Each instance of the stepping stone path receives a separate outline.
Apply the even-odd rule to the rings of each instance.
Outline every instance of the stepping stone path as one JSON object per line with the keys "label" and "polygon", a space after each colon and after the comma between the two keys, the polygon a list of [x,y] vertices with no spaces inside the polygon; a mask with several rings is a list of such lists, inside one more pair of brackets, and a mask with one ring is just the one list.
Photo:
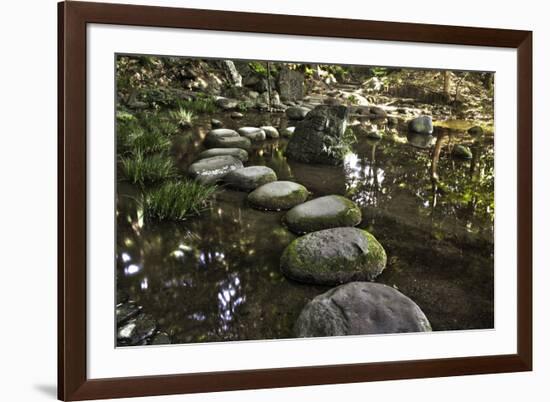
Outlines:
{"label": "stepping stone path", "polygon": [[460,145],[455,145],[452,150],[452,156],[459,159],[470,160],[473,158],[472,152],[468,146]]}
{"label": "stepping stone path", "polygon": [[214,143],[222,138],[239,137],[239,134],[234,130],[223,128],[219,128],[211,130],[207,133],[205,140],[205,142],[208,146],[210,143]]}
{"label": "stepping stone path", "polygon": [[385,269],[387,260],[386,252],[374,236],[365,230],[349,227],[340,227],[313,232],[294,240],[285,250],[281,258],[281,270],[289,278],[300,282],[324,285],[332,285],[345,283],[353,281],[372,281]]}
{"label": "stepping stone path", "polygon": [[358,206],[350,200],[342,196],[336,195],[329,195],[312,200],[296,206],[287,213],[284,219],[289,229],[293,232],[299,234],[337,227],[355,226],[361,222],[361,212]]}
{"label": "stepping stone path", "polygon": [[256,127],[242,127],[237,130],[241,136],[248,138],[251,141],[262,141],[266,139],[265,131],[260,128]]}
{"label": "stepping stone path", "polygon": [[393,288],[382,284],[363,282],[353,282],[332,289],[327,292],[316,297],[306,305],[300,314],[295,326],[295,332],[298,337],[316,337],[349,335],[382,334],[431,331],[431,325],[422,310],[409,298]]}
{"label": "stepping stone path", "polygon": [[251,191],[264,184],[278,180],[276,174],[271,168],[264,166],[251,166],[231,171],[231,172],[226,175],[224,180],[230,187],[244,191]]}
{"label": "stepping stone path", "polygon": [[198,155],[198,159],[202,159],[217,156],[222,156],[227,155],[232,156],[244,162],[248,161],[248,153],[246,150],[239,148],[212,148],[202,152]]}
{"label": "stepping stone path", "polygon": [[410,132],[422,134],[432,134],[433,128],[432,117],[423,115],[413,119],[408,122],[408,128]]}
{"label": "stepping stone path", "polygon": [[260,186],[248,195],[248,202],[253,206],[260,209],[269,210],[286,210],[291,208],[306,201],[308,194],[308,190],[300,184],[288,181],[276,181]]}
{"label": "stepping stone path", "polygon": [[202,159],[194,163],[190,166],[188,171],[190,176],[196,180],[204,184],[212,184],[221,180],[230,172],[237,169],[243,168],[242,161],[232,156],[226,155],[224,156],[218,156]]}
{"label": "stepping stone path", "polygon": [[279,138],[279,133],[277,129],[275,127],[271,126],[261,126],[260,129],[264,131],[267,137],[268,138],[275,139]]}

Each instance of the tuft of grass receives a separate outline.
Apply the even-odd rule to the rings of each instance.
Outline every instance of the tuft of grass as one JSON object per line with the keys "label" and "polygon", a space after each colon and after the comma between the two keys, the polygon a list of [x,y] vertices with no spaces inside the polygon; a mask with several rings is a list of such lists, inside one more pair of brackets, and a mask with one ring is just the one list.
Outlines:
{"label": "tuft of grass", "polygon": [[145,154],[156,153],[162,153],[170,150],[171,146],[171,140],[164,135],[158,131],[154,131],[149,133],[139,132],[131,135],[128,142],[132,152],[136,154],[141,153]]}
{"label": "tuft of grass", "polygon": [[171,116],[173,120],[175,120],[178,125],[182,127],[190,127],[195,119],[195,116],[193,112],[186,109],[180,106],[179,109],[170,112],[170,116]]}
{"label": "tuft of grass", "polygon": [[203,184],[193,181],[186,180],[179,182],[168,182],[146,193],[143,211],[145,219],[170,220],[180,221],[186,219],[191,216],[199,214],[206,206],[209,199],[216,190],[216,186]]}
{"label": "tuft of grass", "polygon": [[121,173],[127,180],[134,184],[142,186],[146,184],[158,182],[172,178],[176,175],[176,169],[174,163],[171,158],[163,154],[147,155],[144,152],[138,151],[132,155],[120,158]]}
{"label": "tuft of grass", "polygon": [[181,100],[178,102],[178,106],[180,109],[184,109],[190,112],[197,114],[214,113],[217,109],[214,100],[210,97],[198,97],[193,100]]}

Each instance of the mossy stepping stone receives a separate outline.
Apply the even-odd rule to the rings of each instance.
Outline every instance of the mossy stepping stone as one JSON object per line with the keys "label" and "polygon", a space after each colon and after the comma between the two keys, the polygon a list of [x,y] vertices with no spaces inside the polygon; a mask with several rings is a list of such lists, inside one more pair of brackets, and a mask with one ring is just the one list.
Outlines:
{"label": "mossy stepping stone", "polygon": [[386,252],[374,236],[365,230],[351,227],[340,227],[310,233],[296,239],[286,248],[281,258],[281,269],[284,274],[291,279],[302,282],[323,285],[333,285],[356,281],[372,281],[385,269],[387,260]]}
{"label": "mossy stepping stone", "polygon": [[296,206],[289,211],[284,218],[285,222],[291,231],[298,234],[311,232],[329,228],[349,226],[355,226],[361,222],[361,212],[358,206],[352,201],[342,196],[336,195],[328,195],[312,200]]}
{"label": "mossy stepping stone", "polygon": [[247,198],[249,203],[256,208],[268,210],[286,210],[291,208],[306,201],[308,194],[308,190],[300,184],[288,181],[276,181],[262,185],[250,193]]}
{"label": "mossy stepping stone", "polygon": [[352,282],[332,289],[316,297],[306,305],[300,314],[295,325],[295,333],[297,337],[320,337],[331,336],[425,332],[431,331],[431,325],[426,316],[415,302],[394,288],[382,284],[366,282]]}
{"label": "mossy stepping stone", "polygon": [[223,156],[227,155],[232,156],[244,162],[248,161],[248,153],[246,150],[239,148],[212,148],[202,152],[198,155],[198,159],[202,159],[217,156]]}
{"label": "mossy stepping stone", "polygon": [[231,171],[242,168],[243,166],[242,161],[232,156],[227,155],[223,156],[218,156],[202,159],[192,164],[189,168],[189,175],[198,181],[204,184],[210,184],[215,183],[221,180]]}
{"label": "mossy stepping stone", "polygon": [[264,166],[251,166],[234,170],[225,176],[224,180],[230,187],[244,191],[251,191],[264,184],[278,180],[276,174],[271,168]]}

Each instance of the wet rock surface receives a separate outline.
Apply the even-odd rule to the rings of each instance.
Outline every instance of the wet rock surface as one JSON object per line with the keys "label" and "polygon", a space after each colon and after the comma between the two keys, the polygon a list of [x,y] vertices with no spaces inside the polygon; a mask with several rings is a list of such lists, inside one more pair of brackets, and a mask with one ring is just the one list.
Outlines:
{"label": "wet rock surface", "polygon": [[265,131],[259,128],[255,127],[242,127],[237,130],[240,135],[249,139],[252,141],[262,141],[266,139],[266,135]]}
{"label": "wet rock surface", "polygon": [[248,153],[246,150],[239,148],[211,148],[200,153],[197,159],[203,159],[218,156],[231,156],[236,158],[245,163],[248,159]]}
{"label": "wet rock surface", "polygon": [[381,284],[365,282],[354,282],[334,288],[314,298],[301,312],[295,326],[295,332],[297,337],[315,337],[353,335],[404,333],[409,332],[424,332],[431,331],[431,326],[425,315],[417,304],[394,288]]}
{"label": "wet rock surface", "polygon": [[201,183],[208,184],[216,183],[224,178],[231,171],[242,168],[243,166],[242,162],[238,159],[232,156],[218,156],[202,159],[194,163],[190,166],[188,171],[190,176]]}
{"label": "wet rock surface", "polygon": [[264,166],[250,166],[244,168],[238,169],[231,172],[225,177],[225,182],[229,187],[243,191],[251,191],[264,184],[278,180],[276,174],[271,168]]}
{"label": "wet rock surface", "polygon": [[249,194],[247,198],[248,202],[253,206],[260,209],[271,210],[286,210],[291,208],[306,201],[308,196],[308,192],[306,188],[300,184],[288,181],[276,181],[262,185]]}

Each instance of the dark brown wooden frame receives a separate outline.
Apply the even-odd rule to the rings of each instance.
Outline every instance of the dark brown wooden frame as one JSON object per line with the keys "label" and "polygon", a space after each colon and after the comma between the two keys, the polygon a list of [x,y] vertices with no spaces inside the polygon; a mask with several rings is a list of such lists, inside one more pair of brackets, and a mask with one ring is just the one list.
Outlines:
{"label": "dark brown wooden frame", "polygon": [[[281,387],[474,374],[512,372],[532,370],[532,32],[525,31],[325,18],[111,4],[66,2],[58,4],[58,270],[58,397],[62,400],[75,400]],[[383,40],[500,47],[517,49],[518,92],[517,156],[518,160],[517,218],[518,232],[517,298],[518,304],[517,354],[505,355],[359,364],[255,370],[88,380],[86,370],[86,92],[86,27],[88,23],[199,29]]]}

